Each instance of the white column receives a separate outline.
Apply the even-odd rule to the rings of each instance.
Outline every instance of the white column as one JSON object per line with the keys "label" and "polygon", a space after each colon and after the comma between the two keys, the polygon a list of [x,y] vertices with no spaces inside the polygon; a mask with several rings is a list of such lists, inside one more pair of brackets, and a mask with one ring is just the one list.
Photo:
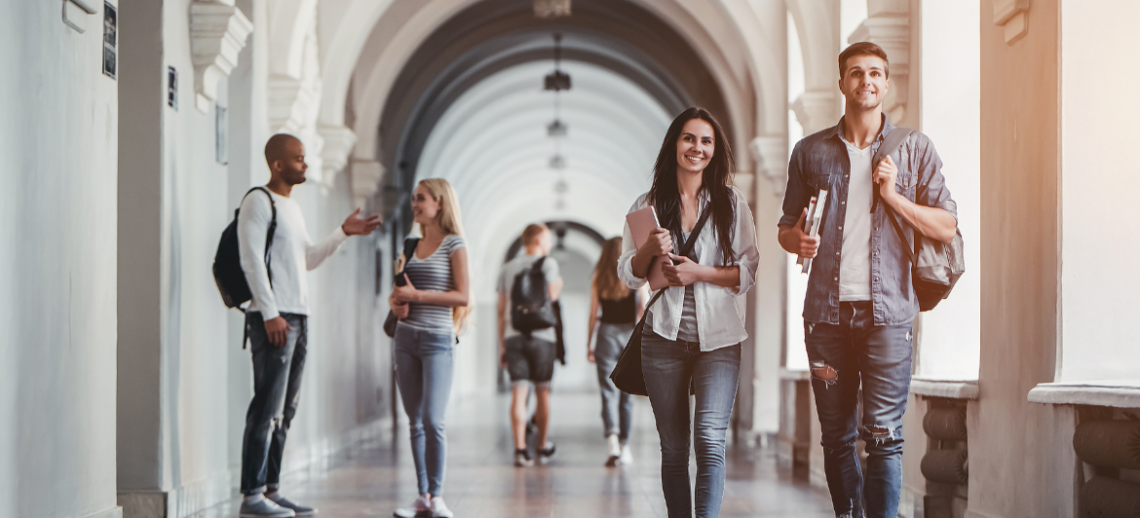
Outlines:
{"label": "white column", "polygon": [[[922,315],[916,378],[944,380],[977,380],[979,367],[981,312],[981,266],[980,241],[981,224],[980,163],[980,80],[977,74],[962,74],[961,70],[980,70],[979,14],[977,10],[959,9],[940,0],[922,0],[921,61],[920,92],[921,130],[932,139],[943,162],[943,173],[958,208],[959,228],[965,238],[967,272],[959,281],[950,298],[940,303],[935,310]],[[892,83],[896,74],[892,61]]]}

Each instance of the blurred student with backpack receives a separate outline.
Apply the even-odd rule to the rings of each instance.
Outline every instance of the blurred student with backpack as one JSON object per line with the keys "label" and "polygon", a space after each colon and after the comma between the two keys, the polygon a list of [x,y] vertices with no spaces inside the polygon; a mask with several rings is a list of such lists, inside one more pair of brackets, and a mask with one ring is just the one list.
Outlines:
{"label": "blurred student with backpack", "polygon": [[[591,297],[586,348],[588,361],[596,364],[602,405],[601,413],[607,445],[606,467],[630,464],[633,459],[628,443],[632,421],[633,400],[630,394],[620,390],[615,386],[610,376],[634,329],[635,324],[641,317],[646,301],[644,290],[629,289],[617,275],[618,259],[622,252],[622,237],[614,237],[605,242],[591,280]],[[592,341],[596,328],[597,332],[596,348]]]}
{"label": "blurred student with backpack", "polygon": [[557,261],[549,256],[552,246],[552,233],[545,224],[530,224],[524,229],[521,240],[526,253],[513,259],[503,266],[498,282],[498,324],[501,365],[508,370],[512,385],[511,426],[515,449],[514,461],[516,466],[531,466],[534,462],[526,445],[527,405],[530,387],[534,386],[537,404],[534,420],[537,427],[536,449],[539,459],[547,459],[555,454],[555,444],[548,440],[550,385],[557,354],[555,328],[557,320],[554,304],[559,298],[563,285]]}

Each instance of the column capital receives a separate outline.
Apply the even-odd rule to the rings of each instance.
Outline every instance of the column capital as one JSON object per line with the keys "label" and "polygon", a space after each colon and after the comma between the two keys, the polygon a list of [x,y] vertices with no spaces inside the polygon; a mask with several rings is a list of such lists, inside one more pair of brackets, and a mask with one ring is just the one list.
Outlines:
{"label": "column capital", "polygon": [[384,176],[385,170],[384,166],[378,161],[353,159],[351,163],[350,176],[350,183],[353,207],[358,208],[363,208],[369,199],[373,197],[379,190],[380,182]]}
{"label": "column capital", "polygon": [[332,186],[338,173],[344,170],[348,163],[349,157],[357,139],[355,133],[350,129],[342,125],[330,125],[320,124],[318,128],[318,133],[325,143],[321,153],[323,164],[325,182]]}
{"label": "column capital", "polygon": [[239,53],[244,47],[249,34],[253,31],[254,25],[232,2],[212,1],[194,1],[190,7],[190,31],[192,58],[195,72],[195,106],[201,112],[207,112],[211,103],[216,99],[218,83],[229,76],[238,61]]}
{"label": "column capital", "polygon": [[792,104],[791,108],[794,112],[798,121],[803,128],[805,136],[837,124],[839,118],[841,105],[836,92],[829,90],[810,90],[800,95]]}
{"label": "column capital", "polygon": [[748,148],[755,162],[758,175],[768,179],[773,185],[774,190],[778,195],[782,194],[786,185],[788,148],[787,137],[783,135],[767,135],[754,138],[749,143]]}

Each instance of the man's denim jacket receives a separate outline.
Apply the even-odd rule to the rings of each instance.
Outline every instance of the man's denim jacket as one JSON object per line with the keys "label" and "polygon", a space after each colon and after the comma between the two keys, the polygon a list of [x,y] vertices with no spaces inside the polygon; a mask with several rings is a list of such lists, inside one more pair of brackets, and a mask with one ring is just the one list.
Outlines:
{"label": "man's denim jacket", "polygon": [[[779,226],[794,226],[814,195],[822,188],[829,191],[820,231],[820,247],[811,267],[803,314],[805,322],[839,324],[839,282],[843,236],[850,171],[850,162],[842,131],[842,118],[837,126],[812,134],[797,143],[790,158],[787,186]],[[904,247],[908,246],[898,235],[886,212],[888,206],[880,201],[873,211],[871,241],[871,281],[874,325],[902,325],[911,322],[920,310],[912,284],[911,266]],[[930,139],[922,133],[914,132],[891,156],[898,169],[895,190],[919,205],[942,208],[957,217],[956,207],[941,172],[942,163]],[[871,146],[873,155],[893,127],[884,115],[882,130]],[[915,232],[900,215],[895,215],[912,244]]]}

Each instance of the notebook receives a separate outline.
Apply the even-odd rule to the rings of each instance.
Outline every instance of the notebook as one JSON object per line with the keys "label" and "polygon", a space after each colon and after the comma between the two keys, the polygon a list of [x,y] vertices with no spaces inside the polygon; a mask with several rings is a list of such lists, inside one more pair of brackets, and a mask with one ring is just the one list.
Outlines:
{"label": "notebook", "polygon": [[[640,248],[645,242],[651,232],[659,228],[659,224],[654,207],[651,205],[645,208],[629,213],[626,217],[636,248]],[[650,266],[647,278],[651,290],[658,290],[669,286],[669,284],[664,275],[662,268],[667,258],[663,256],[656,256]]]}

